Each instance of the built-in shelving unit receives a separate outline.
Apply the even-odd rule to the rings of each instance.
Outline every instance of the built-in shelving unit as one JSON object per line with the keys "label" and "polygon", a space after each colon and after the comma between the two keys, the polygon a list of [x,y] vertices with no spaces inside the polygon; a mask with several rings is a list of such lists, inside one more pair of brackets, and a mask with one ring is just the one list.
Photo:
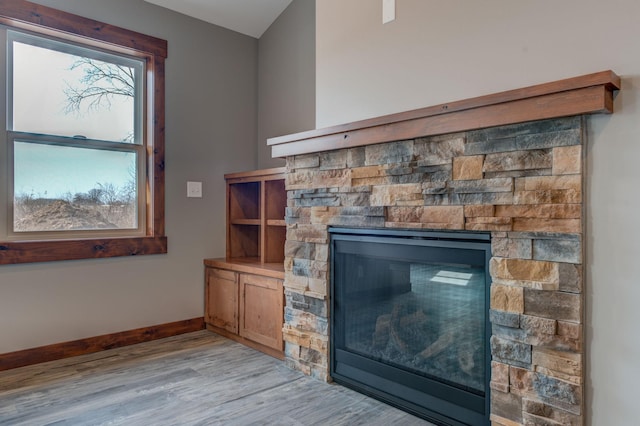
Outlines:
{"label": "built-in shelving unit", "polygon": [[286,204],[285,167],[224,175],[227,186],[227,224],[226,257],[217,259],[204,259],[206,294],[205,321],[208,329],[279,358],[283,358],[283,346],[282,335],[284,296],[283,290],[284,270],[284,246],[286,235],[285,210]]}

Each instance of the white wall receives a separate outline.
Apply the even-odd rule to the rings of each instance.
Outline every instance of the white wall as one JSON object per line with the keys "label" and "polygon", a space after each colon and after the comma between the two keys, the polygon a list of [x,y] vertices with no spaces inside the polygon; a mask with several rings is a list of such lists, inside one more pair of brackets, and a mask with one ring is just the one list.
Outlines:
{"label": "white wall", "polygon": [[611,69],[623,77],[622,90],[615,100],[615,114],[590,118],[591,133],[587,151],[587,333],[587,418],[590,425],[638,425],[637,383],[640,378],[640,280],[640,223],[636,215],[640,208],[640,166],[640,111],[640,2],[636,0],[549,0],[527,1],[499,0],[472,1],[454,0],[397,0],[396,21],[381,25],[381,0],[321,0],[316,6],[316,125],[322,127],[561,79]]}
{"label": "white wall", "polygon": [[[37,0],[42,4],[165,39],[168,43],[168,58],[166,62],[166,229],[169,253],[165,255],[0,266],[0,353],[203,316],[204,303],[203,258],[225,256],[225,198],[224,173],[256,168],[257,40],[169,11],[139,0]],[[203,199],[186,199],[186,180],[203,181]]]}

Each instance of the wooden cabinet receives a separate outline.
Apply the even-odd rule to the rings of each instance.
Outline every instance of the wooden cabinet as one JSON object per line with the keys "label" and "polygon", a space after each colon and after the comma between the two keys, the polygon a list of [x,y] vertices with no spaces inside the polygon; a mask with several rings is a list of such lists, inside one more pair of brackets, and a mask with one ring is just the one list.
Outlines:
{"label": "wooden cabinet", "polygon": [[240,290],[240,307],[239,334],[243,337],[275,349],[281,349],[283,344],[282,337],[283,307],[283,280],[256,275],[246,274],[240,274],[239,278]]}
{"label": "wooden cabinet", "polygon": [[[260,271],[240,264],[229,263],[221,259],[205,259],[206,293],[205,323],[210,330],[279,358],[283,358],[283,341],[282,334],[284,301],[283,290],[283,279],[275,277],[281,273],[271,270]],[[257,273],[238,272],[237,270],[245,271],[250,270]]]}
{"label": "wooden cabinet", "polygon": [[238,333],[239,306],[238,303],[238,274],[232,271],[214,268],[206,268],[206,283],[205,290],[206,304],[208,308],[205,312],[205,322],[219,328],[223,329],[232,333]]}
{"label": "wooden cabinet", "polygon": [[208,329],[279,358],[283,358],[283,344],[282,335],[284,300],[283,288],[284,272],[284,245],[286,234],[286,225],[284,219],[286,203],[286,195],[284,179],[285,168],[278,168],[242,173],[225,174],[227,186],[227,228],[226,257],[221,259],[205,259],[205,320]]}

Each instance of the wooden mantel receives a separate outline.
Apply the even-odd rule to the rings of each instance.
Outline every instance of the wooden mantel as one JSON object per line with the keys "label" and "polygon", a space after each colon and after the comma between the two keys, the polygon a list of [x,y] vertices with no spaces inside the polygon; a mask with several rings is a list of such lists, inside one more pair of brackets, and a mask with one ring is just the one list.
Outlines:
{"label": "wooden mantel", "polygon": [[566,116],[597,113],[613,113],[613,92],[620,89],[620,78],[611,70],[493,94],[345,124],[268,139],[268,145],[272,146],[272,157],[280,157],[339,149],[428,136],[465,131],[483,128]]}

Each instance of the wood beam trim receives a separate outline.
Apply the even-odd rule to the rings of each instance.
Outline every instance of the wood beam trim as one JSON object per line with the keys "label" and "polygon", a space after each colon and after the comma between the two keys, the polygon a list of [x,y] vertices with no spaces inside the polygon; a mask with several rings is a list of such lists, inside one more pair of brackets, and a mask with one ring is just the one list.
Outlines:
{"label": "wood beam trim", "polygon": [[27,29],[37,27],[39,31],[46,32],[52,29],[66,33],[73,37],[81,37],[90,40],[95,40],[112,44],[117,47],[124,47],[133,52],[141,52],[164,58],[167,58],[167,41],[133,31],[115,27],[111,25],[65,12],[49,7],[23,0],[4,0],[0,8],[0,23],[5,23],[11,26]]}
{"label": "wood beam trim", "polygon": [[542,119],[582,114],[613,113],[613,92],[620,89],[620,78],[610,70],[583,76],[480,97],[366,120],[269,139],[268,144],[272,146],[272,157],[280,157],[330,150],[456,132]]}
{"label": "wood beam trim", "polygon": [[86,259],[156,254],[167,254],[167,237],[163,236],[152,237],[113,238],[68,240],[14,242],[0,242],[0,265],[11,264]]}
{"label": "wood beam trim", "polygon": [[264,169],[259,170],[255,170],[244,172],[238,172],[225,174],[224,178],[228,180],[231,179],[253,179],[257,176],[262,176],[269,175],[264,179],[281,179],[286,172],[286,167],[280,167],[276,168]]}
{"label": "wood beam trim", "polygon": [[56,344],[2,354],[0,354],[0,371],[77,356],[149,341],[201,330],[205,328],[203,316],[191,319],[147,327]]}

